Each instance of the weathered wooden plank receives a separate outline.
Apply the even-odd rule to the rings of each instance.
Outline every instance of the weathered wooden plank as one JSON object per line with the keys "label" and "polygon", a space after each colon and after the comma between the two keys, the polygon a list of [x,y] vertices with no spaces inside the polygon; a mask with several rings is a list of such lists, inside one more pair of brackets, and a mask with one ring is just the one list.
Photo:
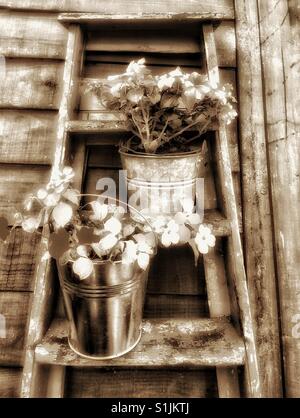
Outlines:
{"label": "weathered wooden plank", "polygon": [[0,291],[0,310],[1,318],[5,320],[5,330],[6,338],[0,338],[0,366],[6,366],[10,365],[14,366],[18,366],[22,365],[23,359],[24,342],[26,330],[27,317],[31,299],[31,292],[4,292]]}
{"label": "weathered wooden plank", "polygon": [[187,369],[208,366],[221,366],[241,365],[244,361],[244,345],[242,340],[237,334],[232,325],[225,319],[206,319],[188,320],[164,320],[153,319],[144,322],[141,341],[132,351],[124,356],[110,360],[99,361],[80,357],[70,349],[67,341],[68,327],[66,321],[58,320],[54,322],[43,340],[35,349],[35,356],[37,361],[42,363],[69,366],[96,366],[100,368],[110,366],[130,368],[156,368],[183,367]]}
{"label": "weathered wooden plank", "polygon": [[[215,247],[210,250],[209,253],[203,256],[208,302],[210,317],[214,317],[231,316],[231,311],[230,298],[225,268],[224,258],[219,248],[219,243],[217,243]],[[237,370],[236,368],[217,368],[216,370],[219,396],[221,398],[239,398],[240,394]]]}
{"label": "weathered wooden plank", "polygon": [[57,119],[56,113],[51,111],[26,111],[2,110],[0,116],[0,163],[18,163],[41,164],[51,164],[53,157],[55,146],[55,130]]}
{"label": "weathered wooden plank", "polygon": [[299,47],[300,33],[299,24],[295,27],[295,16],[291,18],[294,26],[290,28],[289,9],[290,4],[285,0],[276,0],[258,1],[264,85],[267,135],[268,145],[267,149],[270,171],[276,262],[280,300],[285,384],[286,396],[291,397],[300,397],[300,362],[299,339],[296,329],[300,310],[300,302],[299,298],[300,288],[299,276],[300,264],[300,248],[298,244],[300,228],[300,162],[299,143],[300,135],[299,90],[300,86],[299,75]]}
{"label": "weathered wooden plank", "polygon": [[18,228],[12,232],[7,242],[0,244],[0,291],[32,291],[34,286],[33,280],[36,263],[36,259],[35,258],[40,240],[40,236],[38,233],[32,234],[27,233]]}
{"label": "weathered wooden plank", "polygon": [[19,392],[20,388],[20,384],[22,372],[22,369],[18,368],[12,368],[0,367],[0,398],[17,398],[20,396]]}
{"label": "weathered wooden plank", "polygon": [[6,59],[5,76],[3,81],[0,85],[0,108],[15,108],[46,109],[58,109],[61,95],[61,87],[63,64],[56,61],[41,61],[26,59]]}
{"label": "weathered wooden plank", "polygon": [[[233,277],[232,278],[235,287],[240,309],[240,317],[243,329],[243,334],[245,339],[246,355],[246,367],[249,374],[247,385],[249,396],[254,397],[262,397],[261,389],[260,374],[259,373],[253,322],[244,263],[243,252],[239,228],[238,213],[234,189],[228,141],[226,128],[224,124],[220,124],[219,130],[216,135],[216,149],[218,173],[220,180],[224,214],[231,220],[232,232],[228,239],[228,244],[231,255]],[[211,23],[203,25],[203,31],[207,61],[208,74],[211,82],[218,82],[220,79],[219,70],[213,31]]]}
{"label": "weathered wooden plank", "polygon": [[158,398],[212,398],[216,398],[217,394],[215,382],[215,373],[213,369],[192,371],[160,370],[140,370],[129,371],[117,370],[109,371],[105,370],[89,369],[68,368],[68,373],[66,379],[65,397],[70,398]]}
{"label": "weathered wooden plank", "polygon": [[235,21],[221,21],[214,25],[213,30],[214,30],[214,34],[218,59],[218,63],[220,67],[236,67],[236,44]]}
{"label": "weathered wooden plank", "polygon": [[45,166],[21,166],[0,164],[0,214],[6,216],[10,224],[14,224],[14,215],[16,211],[22,209],[22,204],[26,196],[32,192],[36,191],[40,186],[47,183],[49,175],[49,168]]}
{"label": "weathered wooden plank", "polygon": [[81,12],[87,12],[98,13],[111,18],[116,18],[116,16],[121,14],[128,18],[132,17],[141,18],[145,15],[156,15],[161,18],[163,16],[170,17],[178,15],[178,18],[182,19],[191,15],[198,16],[202,16],[208,19],[215,18],[230,19],[234,19],[234,9],[232,0],[198,0],[196,4],[193,0],[189,0],[183,3],[179,0],[166,0],[162,2],[158,0],[151,0],[146,2],[142,2],[138,0],[132,0],[124,2],[123,0],[98,0],[97,2],[87,3],[86,0],[52,0],[46,2],[42,0],[0,0],[0,6],[15,9],[47,10],[52,11]]}
{"label": "weathered wooden plank", "polygon": [[67,29],[57,21],[56,16],[44,14],[29,15],[29,14],[6,11],[0,13],[0,25],[1,29],[0,38],[0,54],[6,57],[50,58],[57,59],[64,59],[66,50],[67,33]]}
{"label": "weathered wooden plank", "polygon": [[[54,293],[52,285],[54,280],[53,273],[53,260],[42,260],[42,256],[48,247],[49,232],[45,226],[41,243],[37,257],[38,263],[38,267],[36,273],[34,298],[30,316],[29,328],[26,343],[26,351],[21,391],[23,397],[43,396],[44,392],[51,393],[55,393],[55,387],[63,387],[64,372],[62,368],[56,376],[60,376],[60,381],[56,382],[51,379],[45,378],[45,373],[53,377],[52,370],[44,371],[42,365],[38,366],[35,365],[34,352],[35,345],[43,336],[49,324],[48,322],[51,315],[51,306]],[[63,71],[63,75],[62,96],[59,107],[57,130],[57,138],[55,146],[55,152],[53,165],[51,173],[51,178],[55,177],[60,169],[70,160],[67,149],[68,145],[68,135],[65,129],[66,122],[73,117],[77,101],[78,82],[83,61],[83,49],[81,28],[77,25],[70,25],[68,32],[67,51]],[[60,370],[56,367],[56,371]]]}
{"label": "weathered wooden plank", "polygon": [[274,265],[272,235],[272,225],[270,204],[268,171],[266,163],[267,159],[262,81],[258,18],[256,10],[256,1],[236,1],[236,12],[239,17],[237,24],[238,60],[239,76],[239,95],[240,99],[239,108],[241,161],[242,169],[244,231],[245,253],[249,291],[254,320],[262,386],[263,397],[278,397],[282,395],[278,320],[276,286],[276,281]]}

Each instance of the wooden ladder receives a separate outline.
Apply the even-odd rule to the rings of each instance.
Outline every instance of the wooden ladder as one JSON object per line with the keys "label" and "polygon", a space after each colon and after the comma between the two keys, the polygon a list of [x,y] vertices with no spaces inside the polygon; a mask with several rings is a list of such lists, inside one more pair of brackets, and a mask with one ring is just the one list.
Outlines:
{"label": "wooden ladder", "polygon": [[[216,367],[219,397],[239,397],[237,366],[245,365],[247,396],[252,397],[261,397],[261,392],[256,349],[239,228],[237,208],[234,191],[226,128],[222,125],[215,136],[214,152],[224,215],[216,212],[205,214],[205,220],[213,225],[214,234],[219,237],[226,237],[229,259],[228,278],[226,274],[224,259],[217,247],[203,257],[210,314],[211,318],[187,320],[149,320],[144,323],[144,330],[151,328],[151,334],[144,332],[140,343],[133,351],[122,357],[113,360],[99,361],[80,358],[69,348],[67,340],[68,327],[65,318],[52,320],[52,309],[58,280],[54,260],[44,260],[43,255],[47,250],[48,232],[44,227],[36,275],[35,287],[28,328],[21,393],[21,397],[64,397],[65,366],[96,367],[152,368],[163,367]],[[84,134],[72,141],[72,134],[119,132],[125,130],[122,122],[85,121],[75,120],[74,114],[79,96],[78,91],[78,83],[81,74],[84,50],[83,37],[79,19],[68,26],[68,41],[63,80],[64,85],[58,120],[56,152],[52,172],[53,176],[63,165],[72,165],[76,173],[74,186],[81,191],[86,164],[86,141]],[[212,25],[205,22],[203,29],[208,74],[211,81],[215,82],[219,80],[218,62]],[[241,324],[241,337],[237,326],[232,325],[232,289],[234,289],[238,303],[237,322]],[[175,339],[180,343],[177,348],[170,341]],[[68,17],[61,15],[59,20],[68,22]],[[201,347],[199,343],[206,335],[206,343]]]}

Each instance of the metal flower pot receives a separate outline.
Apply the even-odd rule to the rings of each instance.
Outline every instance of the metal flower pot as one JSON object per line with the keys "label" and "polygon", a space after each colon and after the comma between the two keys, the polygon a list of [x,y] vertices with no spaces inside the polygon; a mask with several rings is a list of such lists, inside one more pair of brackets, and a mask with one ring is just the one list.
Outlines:
{"label": "metal flower pot", "polygon": [[126,170],[126,180],[130,205],[141,211],[150,215],[165,213],[175,213],[181,209],[181,202],[186,199],[192,199],[194,202],[196,195],[196,181],[201,160],[201,151],[196,151],[176,154],[160,155],[142,154],[144,153],[133,154],[121,149],[120,152],[123,169]]}
{"label": "metal flower pot", "polygon": [[82,281],[74,274],[70,263],[63,266],[58,264],[59,274],[66,312],[70,324],[69,333],[69,346],[80,356],[96,359],[111,359],[122,355],[133,349],[139,341],[141,334],[141,329],[143,309],[148,275],[148,271],[142,271],[136,263],[125,265],[120,262],[110,263],[112,262],[94,262],[94,274]]}

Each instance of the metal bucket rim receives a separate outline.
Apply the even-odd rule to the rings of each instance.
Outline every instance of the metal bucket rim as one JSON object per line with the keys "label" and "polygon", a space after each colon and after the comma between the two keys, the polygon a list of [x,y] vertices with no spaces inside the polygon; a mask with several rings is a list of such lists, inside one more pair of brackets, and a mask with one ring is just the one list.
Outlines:
{"label": "metal bucket rim", "polygon": [[120,148],[119,151],[120,154],[127,157],[140,158],[157,159],[167,159],[193,157],[202,154],[202,149],[192,151],[164,154],[152,154],[140,152],[137,152],[133,154],[129,153],[125,148]]}
{"label": "metal bucket rim", "polygon": [[129,288],[140,284],[144,279],[145,272],[141,272],[141,273],[136,275],[133,279],[127,280],[122,283],[116,284],[117,285],[101,286],[80,286],[80,284],[71,282],[68,280],[64,279],[63,282],[63,287],[66,288],[74,289],[74,291],[85,292],[90,294],[103,293],[107,293],[120,290]]}

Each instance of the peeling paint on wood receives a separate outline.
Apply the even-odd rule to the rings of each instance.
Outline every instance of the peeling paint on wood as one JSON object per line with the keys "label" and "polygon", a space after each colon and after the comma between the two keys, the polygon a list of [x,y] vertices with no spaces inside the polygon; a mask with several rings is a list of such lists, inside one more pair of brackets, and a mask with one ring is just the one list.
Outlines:
{"label": "peeling paint on wood", "polygon": [[126,367],[144,367],[148,368],[167,367],[195,368],[205,366],[228,365],[239,365],[244,363],[244,346],[242,340],[227,319],[224,319],[172,320],[148,320],[143,323],[143,329],[142,338],[138,346],[131,352],[117,359],[100,361],[81,358],[69,348],[67,337],[68,333],[68,323],[63,320],[54,322],[44,339],[37,347],[35,353],[37,361],[45,363],[69,366],[88,366],[105,367],[109,366]]}

